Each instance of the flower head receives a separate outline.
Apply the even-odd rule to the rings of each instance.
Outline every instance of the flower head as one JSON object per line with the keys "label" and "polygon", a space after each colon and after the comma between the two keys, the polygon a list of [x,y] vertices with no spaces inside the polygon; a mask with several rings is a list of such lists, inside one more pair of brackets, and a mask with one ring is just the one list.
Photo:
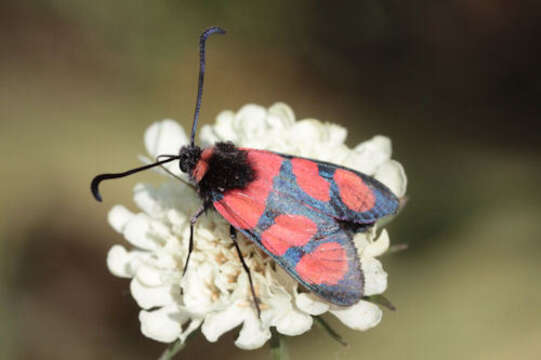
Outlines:
{"label": "flower head", "polygon": [[[157,187],[139,183],[135,188],[135,201],[141,212],[133,213],[121,205],[114,206],[109,215],[109,222],[131,245],[129,249],[121,245],[114,245],[109,252],[107,262],[110,270],[115,276],[131,278],[130,290],[137,303],[142,309],[139,316],[142,334],[161,342],[184,341],[189,334],[199,328],[209,341],[214,342],[224,333],[240,325],[241,330],[235,344],[242,349],[253,349],[262,346],[271,336],[270,327],[275,327],[279,333],[292,336],[302,334],[311,328],[314,316],[329,312],[335,315],[348,327],[359,330],[366,330],[377,325],[381,320],[382,312],[377,305],[363,300],[352,306],[345,308],[332,305],[305,291],[250,240],[239,234],[239,244],[245,261],[251,271],[255,289],[260,302],[261,316],[259,320],[253,304],[248,280],[229,235],[229,225],[218,213],[210,211],[199,219],[194,232],[194,248],[186,274],[182,274],[188,251],[189,221],[200,205],[200,200],[193,188],[173,178]],[[215,125],[203,127],[200,132],[201,146],[207,146],[219,141],[231,141],[239,146],[271,150],[294,155],[332,162],[360,171],[374,177],[386,185],[399,197],[405,195],[406,179],[402,166],[391,158],[391,144],[388,138],[378,135],[350,150],[345,144],[346,130],[339,126],[310,119],[296,121],[292,109],[279,102],[268,109],[254,105],[246,105],[236,113],[229,111],[219,113]],[[389,238],[385,229],[378,233],[374,230],[356,235],[353,240],[358,250],[365,278],[364,295],[382,294],[387,288],[387,275],[377,257],[389,248]],[[174,120],[164,120],[149,126],[144,138],[147,151],[153,158],[161,154],[176,154],[181,146],[187,144],[188,139],[183,129]],[[179,176],[183,176],[176,163],[166,165],[170,171]]]}

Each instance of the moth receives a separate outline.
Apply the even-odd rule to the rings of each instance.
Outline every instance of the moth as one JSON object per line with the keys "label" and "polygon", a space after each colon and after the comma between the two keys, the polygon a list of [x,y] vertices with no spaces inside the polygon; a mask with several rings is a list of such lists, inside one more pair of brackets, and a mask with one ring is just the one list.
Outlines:
{"label": "moth", "polygon": [[238,147],[230,142],[218,142],[213,146],[203,149],[194,144],[201,103],[205,70],[205,47],[207,38],[212,34],[225,34],[224,30],[218,27],[210,27],[200,35],[200,66],[198,92],[189,146],[183,146],[177,155],[160,155],[154,163],[123,172],[97,175],[91,182],[91,191],[97,201],[102,201],[98,185],[104,180],[123,177],[173,161],[178,161],[180,170],[188,175],[201,200],[201,207],[191,218],[190,226],[189,249],[184,268],[186,272],[194,242],[193,231],[198,218],[211,209],[219,213],[230,225],[230,234],[242,264],[248,276],[255,307],[260,316],[260,310],[249,269],[244,261],[237,242],[238,231],[254,242],[292,277],[307,289],[330,303],[341,306],[351,306],[364,296],[364,277],[357,251],[352,239],[355,233],[367,231],[378,219],[397,213],[400,201],[389,188],[374,178],[354,170],[331,163],[269,151]]}

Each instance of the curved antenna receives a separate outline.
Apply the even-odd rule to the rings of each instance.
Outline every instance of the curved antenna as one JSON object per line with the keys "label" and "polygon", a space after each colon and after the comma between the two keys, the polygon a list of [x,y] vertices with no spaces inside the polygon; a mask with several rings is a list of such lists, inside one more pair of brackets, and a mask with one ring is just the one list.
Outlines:
{"label": "curved antenna", "polygon": [[207,38],[211,35],[215,33],[221,34],[225,34],[227,32],[216,25],[207,29],[201,34],[200,39],[200,67],[199,76],[198,91],[196,103],[195,108],[194,117],[191,134],[191,140],[190,142],[191,146],[194,146],[195,134],[197,126],[199,115],[202,98],[203,84],[204,80],[205,66],[205,45]]}
{"label": "curved antenna", "polygon": [[170,155],[168,159],[159,161],[140,167],[129,170],[121,173],[115,173],[101,174],[94,177],[91,183],[91,191],[95,199],[100,202],[103,200],[99,191],[99,185],[102,181],[112,179],[120,178],[125,177],[138,172],[146,170],[153,167],[162,165],[163,164],[174,160],[178,160],[180,156],[174,156]]}

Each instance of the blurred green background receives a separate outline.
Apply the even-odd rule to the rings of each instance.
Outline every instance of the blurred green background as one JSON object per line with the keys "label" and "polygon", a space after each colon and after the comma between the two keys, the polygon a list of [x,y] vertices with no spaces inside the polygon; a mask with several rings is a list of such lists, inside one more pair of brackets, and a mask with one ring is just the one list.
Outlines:
{"label": "blurred green background", "polygon": [[[410,250],[383,259],[390,276],[387,294],[399,311],[386,313],[380,326],[366,333],[350,332],[331,317],[327,318],[352,345],[345,349],[317,329],[287,341],[293,359],[541,359],[541,203],[540,44],[540,4],[532,1],[474,0],[427,1],[367,0],[346,3],[302,1],[115,1],[15,0],[0,2],[0,149],[2,154],[0,204],[0,359],[156,359],[165,346],[140,335],[136,305],[129,293],[127,280],[113,277],[104,266],[108,248],[124,240],[107,225],[106,213],[113,204],[122,203],[133,208],[131,187],[138,181],[161,181],[152,172],[109,184],[105,204],[97,204],[89,194],[89,181],[96,173],[138,166],[137,154],[143,154],[142,134],[149,123],[170,116],[189,126],[194,105],[197,76],[197,40],[201,29],[217,23],[229,31],[227,36],[210,40],[202,122],[209,123],[223,109],[236,110],[250,101],[266,106],[281,100],[291,105],[298,118],[312,117],[348,126],[350,146],[379,133],[392,137],[395,157],[404,165],[409,178],[409,204],[389,228],[393,243],[409,243]],[[240,359],[269,358],[269,347],[247,353],[234,347],[235,331],[211,345],[198,334],[179,358]]]}

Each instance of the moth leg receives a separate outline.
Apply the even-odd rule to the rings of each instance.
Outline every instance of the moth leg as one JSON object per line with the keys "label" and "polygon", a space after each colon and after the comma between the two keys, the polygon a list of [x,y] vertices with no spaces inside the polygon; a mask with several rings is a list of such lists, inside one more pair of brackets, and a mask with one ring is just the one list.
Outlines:
{"label": "moth leg", "polygon": [[255,290],[252,279],[250,270],[246,264],[237,241],[237,231],[232,225],[230,228],[230,236],[234,244],[236,249],[242,265],[246,273],[247,273],[251,291],[253,299],[256,309],[258,317],[261,318],[261,312],[258,300],[256,296]]}
{"label": "moth leg", "polygon": [[186,272],[191,254],[193,250],[193,238],[194,226],[197,221],[197,220],[206,210],[208,206],[204,203],[198,210],[191,218],[190,223],[190,230],[189,245],[187,258],[184,266],[183,273],[183,277]]}

